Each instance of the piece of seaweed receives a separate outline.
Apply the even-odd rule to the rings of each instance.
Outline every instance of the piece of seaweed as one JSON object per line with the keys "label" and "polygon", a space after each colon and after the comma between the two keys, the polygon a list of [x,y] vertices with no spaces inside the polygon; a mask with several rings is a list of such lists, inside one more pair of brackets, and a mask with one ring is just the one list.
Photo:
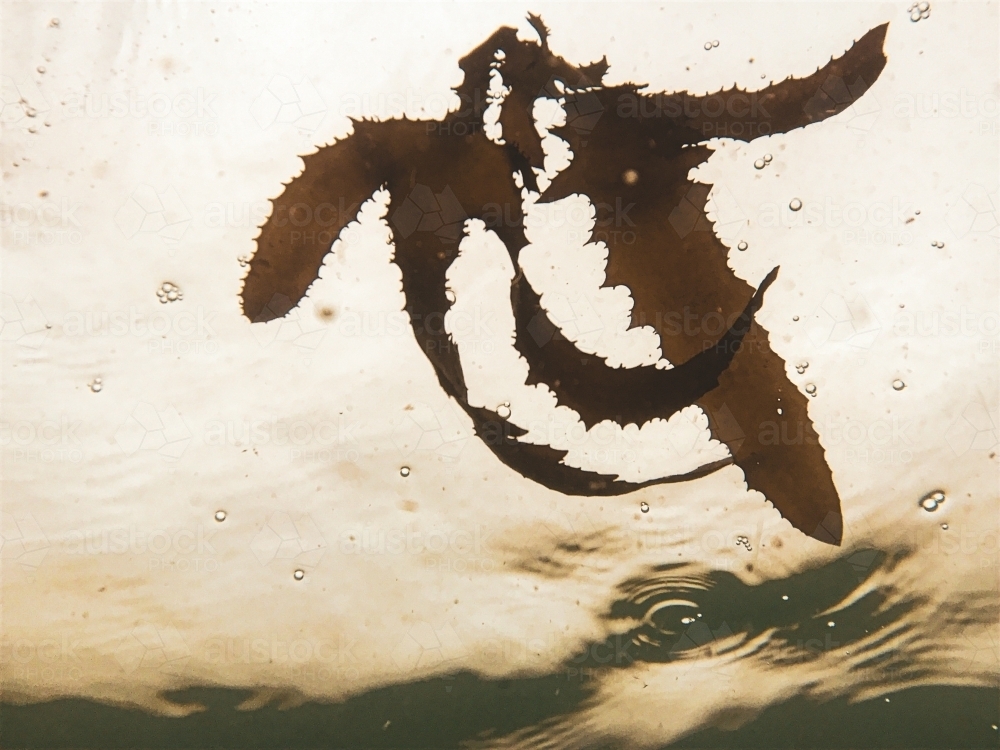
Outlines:
{"label": "piece of seaweed", "polygon": [[[766,332],[753,320],[777,268],[755,290],[728,269],[726,248],[709,228],[704,212],[711,186],[692,182],[686,175],[712,154],[704,143],[717,136],[746,140],[799,128],[846,110],[877,78],[887,62],[882,50],[887,24],[868,31],[847,53],[805,79],[790,78],[756,93],[734,88],[706,96],[646,93],[636,85],[604,87],[607,60],[576,67],[548,49],[548,30],[537,16],[528,16],[541,42],[518,40],[515,29],[503,26],[459,62],[466,77],[455,90],[463,105],[439,121],[355,121],[352,135],[303,157],[305,168],[273,202],[272,214],[262,228],[242,293],[244,315],[256,323],[281,317],[298,304],[317,277],[325,254],[365,201],[381,187],[390,193],[389,217],[411,328],[445,390],[473,420],[475,432],[503,462],[524,476],[567,495],[621,495],[649,485],[688,480],[735,462],[744,472],[748,487],[761,491],[793,526],[822,541],[839,545],[842,532],[840,501],[802,393],[788,380],[784,361],[770,349]],[[605,286],[625,285],[633,297],[632,325],[651,325],[660,336],[662,351],[675,367],[612,368],[603,357],[582,352],[561,334],[520,270],[511,285],[516,347],[529,364],[529,384],[544,383],[589,426],[605,420],[642,425],[696,403],[707,413],[713,437],[727,444],[732,457],[683,474],[636,483],[562,464],[565,451],[517,440],[527,432],[493,410],[470,405],[458,346],[440,324],[452,304],[446,293],[446,275],[469,220],[479,219],[502,240],[517,270],[519,253],[526,244],[521,188],[539,192],[534,170],[543,167],[544,154],[532,113],[538,97],[559,98],[567,108],[568,123],[554,132],[569,142],[574,160],[537,199],[543,203],[582,193],[596,205],[628,206],[628,232],[601,233],[609,249]],[[482,126],[494,69],[500,73],[505,89],[500,115],[503,143],[487,139]]]}

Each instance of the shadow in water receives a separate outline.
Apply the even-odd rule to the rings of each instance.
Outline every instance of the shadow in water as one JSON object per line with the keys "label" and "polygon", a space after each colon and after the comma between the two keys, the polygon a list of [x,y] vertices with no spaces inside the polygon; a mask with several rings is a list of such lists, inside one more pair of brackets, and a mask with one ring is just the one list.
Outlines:
{"label": "shadow in water", "polygon": [[[377,688],[335,704],[308,703],[284,710],[273,703],[254,710],[238,710],[250,691],[197,686],[165,696],[176,703],[200,703],[206,710],[181,718],[158,717],[137,709],[110,706],[83,699],[63,699],[28,705],[0,704],[0,746],[6,749],[263,748],[445,748],[505,735],[554,720],[570,722],[606,670],[627,668],[635,662],[665,662],[717,653],[769,629],[770,667],[818,659],[823,651],[851,644],[864,653],[866,666],[876,667],[887,680],[921,678],[925,671],[879,638],[881,628],[896,632],[905,629],[919,600],[902,598],[890,605],[887,590],[864,583],[877,570],[891,570],[903,557],[865,550],[780,580],[750,586],[726,571],[699,572],[687,566],[660,566],[619,586],[621,597],[607,612],[608,622],[640,622],[638,626],[587,646],[556,671],[545,676],[490,680],[468,672]],[[904,690],[889,697],[851,704],[842,698],[822,704],[800,696],[768,709],[750,723],[734,731],[703,730],[674,745],[687,748],[961,748],[998,747],[998,735],[991,725],[1000,723],[1000,690],[957,687],[923,687]],[[996,599],[962,602],[968,619],[984,622],[996,621]],[[834,614],[823,614],[861,587],[866,588]]]}
{"label": "shadow in water", "polygon": [[735,731],[710,729],[699,732],[668,747],[679,750],[746,748],[774,750],[791,750],[857,748],[904,748],[916,750],[924,748],[997,748],[1000,743],[995,726],[1000,715],[1000,689],[936,687],[913,688],[891,695],[889,704],[882,698],[851,704],[845,699],[837,699],[821,705],[804,698],[796,698],[765,710],[756,720]]}

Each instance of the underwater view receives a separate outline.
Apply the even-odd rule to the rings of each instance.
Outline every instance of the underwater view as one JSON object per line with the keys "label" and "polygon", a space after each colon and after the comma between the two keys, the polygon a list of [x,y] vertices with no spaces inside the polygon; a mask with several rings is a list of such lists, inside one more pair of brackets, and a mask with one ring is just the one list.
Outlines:
{"label": "underwater view", "polygon": [[1000,732],[1000,15],[997,2],[159,2],[2,2],[0,120],[0,749],[404,748],[999,748]]}

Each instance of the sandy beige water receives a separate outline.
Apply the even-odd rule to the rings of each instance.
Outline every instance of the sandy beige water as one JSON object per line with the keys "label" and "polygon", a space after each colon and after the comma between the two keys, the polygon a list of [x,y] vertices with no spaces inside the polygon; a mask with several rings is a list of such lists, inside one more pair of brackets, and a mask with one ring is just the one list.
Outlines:
{"label": "sandy beige water", "polygon": [[[872,697],[911,684],[998,685],[998,400],[997,4],[934,4],[929,18],[911,23],[906,3],[741,5],[307,5],[8,3],[3,6],[2,507],[2,675],[4,700],[23,703],[73,695],[179,715],[194,708],[167,702],[162,691],[194,684],[256,688],[316,700],[338,700],[379,686],[468,670],[489,678],[558,672],[573,655],[635,625],[605,618],[623,583],[667,562],[732,573],[747,584],[781,580],[864,549],[908,553],[823,614],[829,620],[871,590],[913,606],[887,630],[825,647],[814,658],[776,669],[768,631],[748,639],[718,637],[693,659],[628,664],[591,676],[597,695],[571,717],[527,735],[569,745],[602,736],[653,747],[711,723],[732,724],[793,695]],[[845,545],[833,549],[794,530],[731,466],[701,480],[610,498],[569,498],[544,489],[505,468],[472,433],[468,418],[446,398],[408,329],[381,196],[332,250],[317,284],[291,318],[253,327],[241,315],[238,292],[268,200],[302,167],[298,155],[350,132],[348,116],[439,117],[452,102],[458,58],[506,22],[529,36],[527,9],[543,13],[555,52],[579,64],[608,55],[610,82],[648,81],[651,90],[709,92],[735,81],[746,89],[813,71],[869,29],[888,20],[887,69],[853,109],[824,123],[746,144],[720,139],[696,178],[714,184],[711,217],[737,275],[756,285],[775,264],[783,269],[758,317],[788,365],[809,363],[792,381],[817,390],[809,405],[845,508]],[[566,462],[634,479],[684,471],[725,454],[696,409],[642,430],[600,425],[590,433],[544,389],[523,386],[527,370],[514,351],[507,285],[514,271],[498,242],[474,230],[449,276],[458,300],[447,324],[463,350],[472,399],[491,408],[504,402],[533,437],[570,451]],[[581,245],[588,226],[583,199],[566,199],[563,215],[530,211],[524,270],[580,347],[631,365],[658,359],[656,336],[627,327],[629,299],[619,290],[602,290],[601,248]],[[932,513],[918,507],[920,497],[939,488],[948,498]],[[567,157],[551,139],[549,177]],[[539,121],[559,121],[557,106],[538,106]],[[162,284],[176,284],[182,297],[161,303]],[[890,671],[873,654],[908,666]]]}

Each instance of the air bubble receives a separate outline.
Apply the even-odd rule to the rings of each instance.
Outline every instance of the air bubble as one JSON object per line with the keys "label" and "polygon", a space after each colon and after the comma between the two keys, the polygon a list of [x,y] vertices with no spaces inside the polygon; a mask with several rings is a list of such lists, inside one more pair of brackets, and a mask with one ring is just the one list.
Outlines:
{"label": "air bubble", "polygon": [[636,170],[632,169],[627,169],[622,175],[622,179],[624,183],[628,186],[634,186],[639,180],[639,174]]}
{"label": "air bubble", "polygon": [[650,507],[648,503],[644,501],[643,500],[640,504],[640,508],[641,512],[646,513],[650,512],[649,511]]}
{"label": "air bubble", "polygon": [[740,241],[737,246],[738,251],[746,251],[748,248],[748,243],[745,241]]}
{"label": "air bubble", "polygon": [[238,257],[238,261],[240,266],[246,268],[250,263],[250,258],[244,255]]}
{"label": "air bubble", "polygon": [[60,25],[60,20],[57,18],[52,18],[49,23],[50,28],[51,27],[59,27]]}
{"label": "air bubble", "polygon": [[815,396],[817,392],[817,386],[811,383],[805,386],[805,392],[811,396]]}
{"label": "air bubble", "polygon": [[758,170],[762,170],[766,165],[765,161],[762,159],[757,159],[754,163],[754,168]]}
{"label": "air bubble", "polygon": [[39,74],[43,74],[46,72],[46,68],[43,66],[38,66],[36,69]]}
{"label": "air bubble", "polygon": [[713,46],[711,42],[706,42],[704,45],[704,49],[706,50],[710,50],[714,47]]}
{"label": "air bubble", "polygon": [[161,303],[164,304],[177,301],[183,298],[183,294],[178,286],[170,282],[164,282],[157,291],[157,295]]}
{"label": "air bubble", "polygon": [[681,619],[681,623],[685,625],[687,625],[691,624],[695,622],[695,618],[689,617],[684,617],[682,618]]}
{"label": "air bubble", "polygon": [[497,407],[496,412],[502,419],[508,419],[511,415],[511,411],[509,402],[504,402]]}
{"label": "air bubble", "polygon": [[932,247],[938,248],[939,249],[943,249],[945,246],[945,242],[935,240],[931,242]]}
{"label": "air bubble", "polygon": [[949,529],[949,525],[946,523],[942,523],[941,526],[942,530],[947,530]]}
{"label": "air bubble", "polygon": [[802,201],[797,198],[793,198],[789,204],[790,210],[795,211],[799,211],[802,207]]}
{"label": "air bubble", "polygon": [[95,393],[101,392],[103,388],[102,379],[96,376],[89,385],[90,390]]}
{"label": "air bubble", "polygon": [[934,512],[946,499],[945,492],[938,490],[936,490],[924,496],[919,502],[920,507],[929,512]]}
{"label": "air bubble", "polygon": [[782,415],[783,413],[783,411],[780,407],[779,409],[778,407],[777,412],[778,415]]}
{"label": "air bubble", "polygon": [[227,517],[226,511],[222,510],[218,510],[214,515],[215,520],[218,522],[223,522]]}
{"label": "air bubble", "polygon": [[712,43],[712,47],[714,48],[719,46],[719,40],[713,40]]}
{"label": "air bubble", "polygon": [[835,627],[835,622],[833,621],[828,621],[827,624],[827,626],[831,628]]}
{"label": "air bubble", "polygon": [[903,390],[907,385],[900,379],[896,379],[892,382],[892,386],[894,390],[899,391]]}
{"label": "air bubble", "polygon": [[446,289],[445,294],[446,299],[450,304],[454,304],[456,300],[456,294],[450,289]]}
{"label": "air bubble", "polygon": [[922,14],[919,11],[915,10],[910,13],[910,20],[913,22],[918,22],[921,18]]}
{"label": "air bubble", "polygon": [[25,108],[25,113],[29,118],[33,118],[37,116],[37,110],[31,106]]}
{"label": "air bubble", "polygon": [[788,595],[784,595],[781,597],[783,601],[788,601],[789,599]]}
{"label": "air bubble", "polygon": [[299,581],[303,580],[305,574],[303,570],[297,568],[293,574],[294,579]]}
{"label": "air bubble", "polygon": [[766,163],[771,163],[772,159],[773,159],[772,155],[768,153],[764,155],[763,160]]}
{"label": "air bubble", "polygon": [[409,467],[405,466],[403,466],[400,470],[399,474],[403,477],[407,477],[409,476],[411,471]]}
{"label": "air bubble", "polygon": [[792,317],[792,321],[794,322],[798,322],[800,319],[801,318],[797,315],[796,315]]}

